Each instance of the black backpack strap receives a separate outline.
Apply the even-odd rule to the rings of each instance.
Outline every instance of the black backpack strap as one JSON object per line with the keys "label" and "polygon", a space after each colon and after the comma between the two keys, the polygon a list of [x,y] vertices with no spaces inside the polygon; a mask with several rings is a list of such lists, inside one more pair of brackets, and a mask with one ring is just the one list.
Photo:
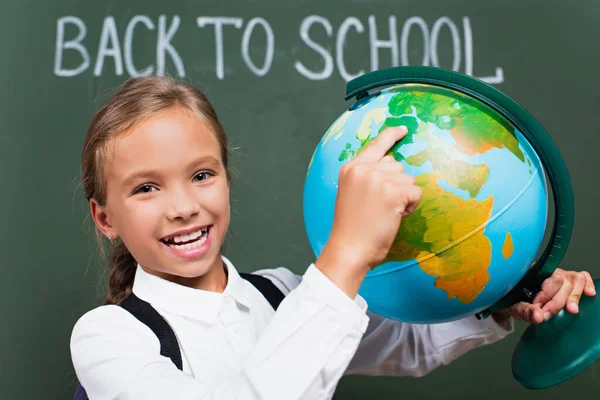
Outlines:
{"label": "black backpack strap", "polygon": [[129,312],[141,322],[148,326],[152,330],[159,340],[160,344],[160,354],[169,358],[179,370],[183,370],[182,358],[178,342],[174,332],[167,322],[150,304],[139,298],[132,292],[126,299],[121,302],[120,306]]}
{"label": "black backpack strap", "polygon": [[271,305],[275,311],[285,296],[275,285],[271,280],[262,276],[254,274],[244,273],[240,273],[240,276],[244,279],[250,282],[255,288],[259,290]]}

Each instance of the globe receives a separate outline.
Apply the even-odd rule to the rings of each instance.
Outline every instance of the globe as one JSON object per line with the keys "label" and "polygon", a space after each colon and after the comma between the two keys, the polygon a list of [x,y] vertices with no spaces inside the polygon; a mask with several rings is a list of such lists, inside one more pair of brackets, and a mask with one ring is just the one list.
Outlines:
{"label": "globe", "polygon": [[402,83],[388,86],[357,101],[334,122],[317,145],[307,170],[303,199],[305,228],[312,249],[318,257],[331,232],[340,167],[351,160],[387,127],[406,126],[409,134],[389,151],[404,166],[405,172],[414,176],[423,193],[421,202],[413,214],[403,219],[392,246],[384,262],[369,271],[359,291],[372,312],[392,319],[413,323],[440,323],[459,319],[481,312],[504,297],[523,277],[535,261],[544,237],[548,213],[546,178],[540,159],[526,138],[509,119],[484,102],[459,90],[428,83]]}

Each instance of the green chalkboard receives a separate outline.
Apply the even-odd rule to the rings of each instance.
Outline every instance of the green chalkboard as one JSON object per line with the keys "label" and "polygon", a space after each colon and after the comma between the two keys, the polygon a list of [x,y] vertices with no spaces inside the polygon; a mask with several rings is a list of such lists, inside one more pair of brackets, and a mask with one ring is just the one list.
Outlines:
{"label": "green chalkboard", "polygon": [[[597,278],[600,272],[595,255],[600,193],[597,150],[600,146],[598,125],[600,53],[600,5],[597,1],[439,0],[401,1],[305,1],[259,0],[248,2],[205,0],[79,2],[70,0],[40,1],[4,1],[0,6],[1,81],[0,104],[0,249],[3,271],[0,287],[0,398],[66,399],[73,395],[75,379],[69,355],[69,338],[73,324],[87,310],[101,304],[105,274],[96,251],[93,229],[78,182],[79,160],[85,132],[91,116],[113,90],[131,75],[168,73],[194,83],[208,95],[218,111],[233,147],[232,164],[236,172],[232,195],[232,223],[225,254],[243,271],[284,265],[301,274],[313,258],[302,224],[302,192],[306,167],[320,137],[349,104],[344,99],[346,81],[359,73],[395,65],[432,65],[463,72],[489,82],[519,102],[541,122],[557,144],[569,168],[575,192],[575,229],[564,267],[589,270]],[[513,380],[510,370],[511,354],[525,325],[519,323],[516,333],[497,344],[478,349],[422,378],[343,377],[335,399],[374,398],[379,400],[403,398],[519,399],[592,398],[600,388],[600,367],[597,363],[567,383],[542,392],[527,392]]]}

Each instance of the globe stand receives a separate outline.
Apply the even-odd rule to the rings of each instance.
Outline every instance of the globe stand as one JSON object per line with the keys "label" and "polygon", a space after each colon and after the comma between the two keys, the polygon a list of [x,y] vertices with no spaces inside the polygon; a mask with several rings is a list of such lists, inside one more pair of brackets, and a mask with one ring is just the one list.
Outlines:
{"label": "globe stand", "polygon": [[[548,321],[535,325],[530,325],[523,334],[513,354],[512,363],[513,376],[521,385],[529,389],[541,389],[551,387],[575,376],[600,358],[600,298],[596,297],[583,296],[579,302],[579,314],[570,314],[564,309]],[[600,278],[594,281],[596,287],[600,287]]]}
{"label": "globe stand", "polygon": [[[433,67],[395,67],[367,73],[348,82],[345,99],[356,98],[355,107],[368,100],[369,92],[385,86],[404,83],[409,84],[417,83],[434,85],[455,90],[472,97],[491,107],[513,123],[524,136],[539,156],[551,186],[554,203],[554,218],[549,242],[536,263],[513,289],[496,303],[478,314],[477,318],[487,318],[491,313],[507,308],[520,301],[532,301],[546,278],[550,277],[562,260],[566,251],[572,234],[574,218],[574,198],[569,174],[561,154],[551,138],[537,120],[516,102],[492,86],[466,75]],[[512,366],[514,378],[523,386],[530,389],[541,389],[556,385],[571,378],[600,358],[600,298],[583,296],[580,301],[578,314],[572,315],[564,310],[549,320],[537,325],[528,326],[513,355]],[[600,288],[600,279],[594,282]]]}

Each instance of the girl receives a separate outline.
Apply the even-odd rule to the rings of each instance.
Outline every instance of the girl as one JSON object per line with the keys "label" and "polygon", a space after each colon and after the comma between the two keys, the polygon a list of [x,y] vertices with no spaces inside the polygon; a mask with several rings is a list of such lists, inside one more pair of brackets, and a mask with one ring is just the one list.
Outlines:
{"label": "girl", "polygon": [[[341,171],[332,234],[322,253],[301,278],[285,268],[259,271],[287,295],[276,312],[253,285],[241,278],[233,264],[220,253],[230,220],[228,155],[226,136],[215,112],[203,94],[193,87],[164,77],[131,78],[94,116],[85,139],[81,169],[83,186],[97,230],[114,244],[106,304],[85,314],[75,325],[71,339],[72,360],[79,379],[91,399],[330,399],[343,373],[420,376],[474,348],[500,340],[513,330],[511,315],[533,322],[542,322],[544,312],[555,314],[571,299],[568,309],[572,313],[581,293],[594,294],[590,274],[560,271],[547,281],[534,304],[521,303],[484,321],[469,318],[451,323],[432,325],[411,325],[388,320],[366,312],[367,306],[357,292],[369,268],[384,260],[404,216],[409,215],[419,203],[421,191],[393,158],[384,154],[407,133],[404,128],[386,130]],[[155,332],[119,305],[131,293],[150,304],[171,326],[181,352],[182,372],[162,353]]]}

